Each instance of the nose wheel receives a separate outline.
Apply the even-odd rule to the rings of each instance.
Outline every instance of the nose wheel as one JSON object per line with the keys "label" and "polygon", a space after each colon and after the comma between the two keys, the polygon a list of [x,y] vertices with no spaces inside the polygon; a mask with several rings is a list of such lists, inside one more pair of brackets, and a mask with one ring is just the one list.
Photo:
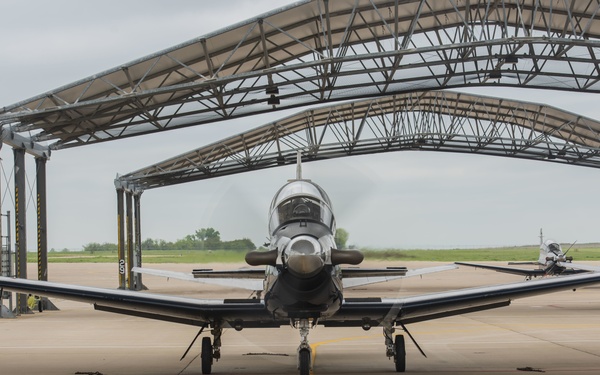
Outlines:
{"label": "nose wheel", "polygon": [[310,328],[316,324],[316,319],[311,326],[308,319],[301,319],[298,321],[292,321],[292,326],[299,329],[301,340],[300,346],[298,348],[298,369],[300,375],[309,375],[312,368],[311,358],[312,356],[312,351],[310,346],[308,343],[308,336]]}

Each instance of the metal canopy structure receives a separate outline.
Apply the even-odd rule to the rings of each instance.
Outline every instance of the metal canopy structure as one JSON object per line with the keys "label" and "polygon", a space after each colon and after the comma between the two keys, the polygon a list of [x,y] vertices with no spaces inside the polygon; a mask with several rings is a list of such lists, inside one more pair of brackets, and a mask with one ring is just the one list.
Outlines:
{"label": "metal canopy structure", "polygon": [[365,0],[341,1],[316,0],[302,1],[176,46],[21,102],[2,108],[0,122],[3,128],[55,150],[207,123],[276,110],[344,100],[383,96],[424,90],[476,86],[509,86],[593,92],[600,92],[600,67],[598,63],[600,23],[597,18],[600,6],[596,0],[561,1],[515,0],[447,0]]}
{"label": "metal canopy structure", "polygon": [[[409,149],[480,153],[598,167],[600,123],[542,105],[436,91],[440,89],[478,87],[516,87],[600,93],[600,25],[598,0],[309,0],[301,1],[0,109],[1,140],[15,149],[15,159],[21,162],[25,151],[44,161],[53,151],[293,108],[313,109],[121,177],[117,182],[120,287],[141,288],[141,279],[134,279],[131,268],[137,262],[141,266],[139,198],[144,189],[274,166],[294,161],[295,150],[303,148],[307,160]],[[38,231],[45,231],[45,224],[38,216]],[[24,191],[24,182],[15,183],[15,191]],[[19,245],[19,254],[27,254],[24,241]],[[134,256],[134,222],[136,247]]]}
{"label": "metal canopy structure", "polygon": [[117,180],[124,188],[136,191],[295,163],[296,150],[303,150],[303,161],[310,161],[381,152],[412,150],[446,151],[542,160],[600,168],[600,122],[545,105],[444,91],[426,91],[353,102],[305,111],[245,132],[122,176]]}

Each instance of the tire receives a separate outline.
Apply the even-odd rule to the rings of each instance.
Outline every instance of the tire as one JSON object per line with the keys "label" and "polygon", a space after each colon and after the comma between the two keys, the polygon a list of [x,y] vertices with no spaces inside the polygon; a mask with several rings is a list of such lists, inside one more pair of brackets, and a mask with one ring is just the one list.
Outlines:
{"label": "tire", "polygon": [[311,361],[311,354],[309,350],[307,349],[301,349],[299,352],[299,370],[300,375],[310,375]]}
{"label": "tire", "polygon": [[213,361],[212,350],[212,346],[210,337],[202,337],[201,354],[201,360],[202,374],[211,374],[211,370]]}
{"label": "tire", "polygon": [[406,351],[404,337],[403,335],[396,335],[394,343],[395,351],[395,357],[394,357],[396,372],[406,372]]}

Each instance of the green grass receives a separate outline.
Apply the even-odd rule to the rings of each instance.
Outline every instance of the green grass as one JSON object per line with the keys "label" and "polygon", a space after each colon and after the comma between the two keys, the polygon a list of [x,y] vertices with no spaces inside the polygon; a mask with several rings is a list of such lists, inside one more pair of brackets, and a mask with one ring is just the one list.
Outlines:
{"label": "green grass", "polygon": [[[394,261],[398,260],[405,261],[436,261],[443,262],[466,261],[536,261],[540,252],[538,246],[524,246],[522,247],[474,249],[430,250],[400,250],[390,249],[384,250],[362,249],[366,260]],[[221,250],[206,251],[194,250],[176,251],[162,250],[144,250],[142,263],[189,263],[193,264],[212,263],[238,263],[244,261],[245,251]],[[79,252],[48,252],[48,259],[49,263],[117,263],[117,251],[96,252],[92,254],[81,251]],[[574,247],[569,251],[568,255],[573,257],[575,261],[600,260],[600,244],[583,244]],[[37,263],[37,253],[28,253],[28,262]]]}

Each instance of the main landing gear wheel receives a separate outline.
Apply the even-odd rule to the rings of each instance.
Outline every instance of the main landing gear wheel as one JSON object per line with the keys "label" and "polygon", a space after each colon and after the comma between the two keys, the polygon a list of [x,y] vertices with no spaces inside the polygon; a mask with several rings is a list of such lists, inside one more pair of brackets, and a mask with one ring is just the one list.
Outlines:
{"label": "main landing gear wheel", "polygon": [[211,370],[213,361],[213,353],[211,341],[210,337],[202,337],[201,354],[201,360],[202,374],[211,374]]}
{"label": "main landing gear wheel", "polygon": [[394,357],[396,372],[406,372],[406,353],[404,335],[395,335],[394,348],[395,350]]}
{"label": "main landing gear wheel", "polygon": [[300,375],[310,375],[311,361],[311,355],[310,350],[306,349],[301,349],[299,352],[299,365]]}

